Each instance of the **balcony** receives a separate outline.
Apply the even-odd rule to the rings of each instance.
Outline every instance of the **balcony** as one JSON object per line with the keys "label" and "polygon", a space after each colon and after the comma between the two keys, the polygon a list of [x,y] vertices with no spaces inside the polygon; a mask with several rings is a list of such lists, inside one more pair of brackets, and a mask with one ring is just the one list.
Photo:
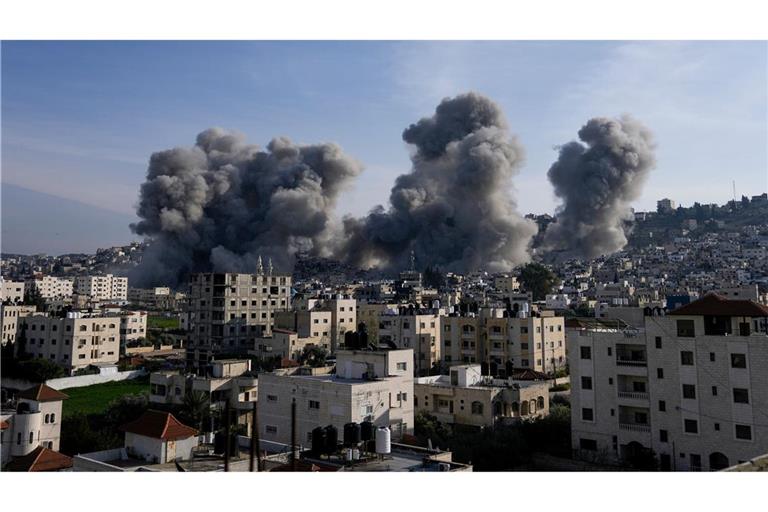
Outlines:
{"label": "balcony", "polygon": [[649,425],[633,423],[619,423],[619,429],[632,432],[650,433],[650,427]]}
{"label": "balcony", "polygon": [[642,400],[646,401],[649,400],[649,394],[646,392],[638,392],[622,391],[618,391],[618,397],[620,398],[636,400]]}
{"label": "balcony", "polygon": [[616,365],[619,366],[645,367],[647,367],[647,360],[643,359],[635,359],[627,357],[623,357],[619,356],[616,360]]}

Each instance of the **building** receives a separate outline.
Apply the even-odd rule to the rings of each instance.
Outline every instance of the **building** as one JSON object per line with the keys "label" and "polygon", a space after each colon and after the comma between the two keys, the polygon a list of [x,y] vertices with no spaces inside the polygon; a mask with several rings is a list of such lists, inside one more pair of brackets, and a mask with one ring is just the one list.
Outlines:
{"label": "building", "polygon": [[253,349],[250,353],[263,360],[276,358],[282,360],[299,361],[302,354],[307,347],[317,346],[323,348],[329,353],[331,349],[329,339],[325,338],[305,337],[300,337],[298,333],[294,331],[275,327],[272,331],[272,335],[267,337],[261,337],[256,339],[256,343]]}
{"label": "building", "polygon": [[150,389],[149,402],[155,404],[183,405],[187,393],[202,393],[210,407],[222,409],[225,403],[229,402],[231,408],[236,411],[238,423],[246,426],[250,433],[252,407],[257,398],[258,380],[255,374],[251,372],[250,360],[241,360],[233,359],[212,361],[207,367],[204,375],[198,376],[185,374],[173,371],[165,371],[153,372],[150,376]]}
{"label": "building", "polygon": [[120,321],[120,347],[121,353],[125,353],[125,348],[146,338],[147,334],[147,321],[148,317],[146,311],[122,311],[119,313]]}
{"label": "building", "polygon": [[383,343],[391,343],[398,348],[413,349],[415,376],[427,376],[440,361],[441,334],[440,323],[440,311],[419,309],[411,307],[397,307],[399,308],[385,310],[380,314],[378,329],[378,342]]}
{"label": "building", "polygon": [[699,471],[721,469],[768,452],[768,388],[764,385],[768,378],[768,307],[746,300],[730,300],[712,293],[666,314],[649,309],[642,328],[610,328],[604,325],[597,329],[583,328],[568,339],[572,389],[572,443],[580,457],[632,463],[653,453],[662,469]]}
{"label": "building", "polygon": [[142,288],[128,288],[127,300],[132,304],[153,309],[171,309],[174,297],[169,287],[156,287],[146,289]]}
{"label": "building", "polygon": [[0,303],[17,304],[23,303],[25,291],[25,283],[20,281],[10,281],[0,278]]}
{"label": "building", "polygon": [[291,276],[265,274],[261,272],[256,274],[212,273],[191,274],[189,278],[188,310],[189,320],[189,338],[187,346],[187,362],[194,366],[207,363],[216,354],[244,354],[254,346],[256,338],[271,334],[276,312],[287,310],[290,306]]}
{"label": "building", "polygon": [[492,427],[501,422],[507,422],[547,415],[549,411],[549,384],[545,381],[515,381],[511,379],[497,379],[482,375],[480,365],[450,366],[449,375],[442,375],[417,378],[414,383],[414,403],[416,412],[422,412],[435,416],[439,422],[479,427],[487,426]]}
{"label": "building", "polygon": [[72,279],[60,278],[46,275],[34,278],[26,281],[26,286],[35,288],[42,298],[47,299],[69,299],[73,294],[74,284]]}
{"label": "building", "polygon": [[669,213],[673,211],[677,208],[676,202],[673,200],[665,198],[657,201],[657,213]]}
{"label": "building", "polygon": [[127,301],[128,297],[128,278],[115,276],[111,274],[107,274],[102,276],[80,276],[75,278],[74,288],[74,292],[80,295],[89,297],[93,301]]}
{"label": "building", "polygon": [[[309,309],[311,310],[287,311],[276,312],[274,327],[284,331],[296,332],[297,339],[308,340],[304,343],[314,344],[326,348],[329,352],[333,350],[332,340],[333,324],[333,313],[327,310]],[[282,334],[277,336],[273,334],[273,338],[282,338]]]}
{"label": "building", "polygon": [[36,306],[10,305],[0,304],[0,319],[2,322],[2,331],[1,341],[3,346],[9,343],[13,344],[16,340],[19,324],[19,319],[29,315],[36,311]]}
{"label": "building", "polygon": [[89,365],[114,364],[118,362],[120,351],[120,317],[90,315],[77,312],[69,312],[65,318],[53,317],[40,313],[33,313],[21,319],[22,329],[25,339],[24,349],[26,353],[55,362],[72,373]]}
{"label": "building", "polygon": [[27,455],[15,459],[6,465],[2,471],[19,472],[43,472],[68,471],[73,467],[73,462],[72,458],[53,450],[41,446],[39,446]]}
{"label": "building", "polygon": [[519,292],[520,288],[520,284],[516,276],[503,275],[499,275],[494,277],[493,284],[495,289],[503,294],[507,294],[515,292]]}
{"label": "building", "polygon": [[329,373],[333,368],[314,369],[298,368],[286,369],[259,375],[259,418],[260,438],[286,444],[291,442],[291,408],[295,400],[297,444],[309,446],[313,429],[319,426],[334,425],[340,432],[346,423],[370,421],[377,426],[391,427],[393,439],[399,439],[405,433],[411,434],[414,424],[412,350],[341,350],[337,351],[336,374]]}
{"label": "building", "polygon": [[19,393],[16,399],[3,407],[0,417],[0,455],[3,467],[13,458],[23,457],[28,455],[40,447],[55,451],[59,451],[62,414],[62,403],[68,396],[44,384],[40,384]]}

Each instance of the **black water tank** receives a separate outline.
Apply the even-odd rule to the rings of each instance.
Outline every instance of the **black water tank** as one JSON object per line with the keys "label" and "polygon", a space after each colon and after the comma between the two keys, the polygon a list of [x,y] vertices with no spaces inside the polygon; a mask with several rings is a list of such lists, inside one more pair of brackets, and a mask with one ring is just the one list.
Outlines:
{"label": "black water tank", "polygon": [[362,441],[370,441],[374,439],[375,427],[373,423],[369,421],[365,421],[360,424],[360,433]]}
{"label": "black water tank", "polygon": [[338,430],[334,425],[329,425],[325,427],[326,445],[326,453],[330,454],[337,452],[338,438]]}
{"label": "black water tank", "polygon": [[352,422],[344,425],[344,445],[347,447],[356,447],[360,443],[361,439],[361,428],[359,424]]}
{"label": "black water tank", "polygon": [[324,427],[317,427],[312,430],[312,450],[313,454],[318,455],[322,454],[327,453],[326,448],[326,433]]}

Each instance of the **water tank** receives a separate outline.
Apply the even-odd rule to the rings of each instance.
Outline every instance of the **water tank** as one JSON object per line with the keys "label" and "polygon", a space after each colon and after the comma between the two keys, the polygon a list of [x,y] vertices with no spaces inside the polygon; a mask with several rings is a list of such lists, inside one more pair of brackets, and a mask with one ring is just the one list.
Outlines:
{"label": "water tank", "polygon": [[317,427],[312,430],[312,452],[316,455],[327,453],[326,450],[326,430],[322,427]]}
{"label": "water tank", "polygon": [[352,456],[352,460],[356,461],[359,460],[360,460],[360,450],[357,448],[352,448],[351,450]]}
{"label": "water tank", "polygon": [[344,425],[344,442],[345,446],[350,447],[356,447],[360,443],[361,439],[361,428],[359,424],[352,422]]}
{"label": "water tank", "polygon": [[389,427],[380,427],[376,430],[375,443],[375,450],[377,454],[387,454],[391,453],[391,433]]}
{"label": "water tank", "polygon": [[373,423],[370,421],[365,421],[360,424],[360,432],[362,441],[370,441],[374,439],[375,428]]}
{"label": "water tank", "polygon": [[326,453],[331,454],[337,452],[338,438],[338,429],[332,425],[327,425],[325,429]]}

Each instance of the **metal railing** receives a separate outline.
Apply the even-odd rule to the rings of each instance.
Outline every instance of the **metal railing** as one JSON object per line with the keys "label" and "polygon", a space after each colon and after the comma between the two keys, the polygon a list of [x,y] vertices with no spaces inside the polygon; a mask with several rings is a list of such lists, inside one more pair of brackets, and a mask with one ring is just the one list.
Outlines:
{"label": "metal railing", "polygon": [[616,364],[619,366],[628,366],[643,367],[647,366],[647,360],[641,360],[625,359],[620,357],[616,359]]}
{"label": "metal railing", "polygon": [[619,423],[619,429],[623,430],[635,432],[641,432],[645,433],[650,432],[650,427],[649,425],[630,423]]}
{"label": "metal railing", "polygon": [[618,397],[621,398],[632,399],[645,400],[649,400],[649,394],[646,392],[636,392],[618,391]]}

